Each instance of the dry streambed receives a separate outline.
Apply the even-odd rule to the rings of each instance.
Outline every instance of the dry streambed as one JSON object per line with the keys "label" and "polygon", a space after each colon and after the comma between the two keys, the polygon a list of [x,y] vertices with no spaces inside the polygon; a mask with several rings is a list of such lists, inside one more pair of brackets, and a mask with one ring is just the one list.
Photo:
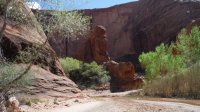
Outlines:
{"label": "dry streambed", "polygon": [[172,102],[157,101],[139,100],[133,98],[121,97],[107,97],[101,98],[103,97],[95,99],[98,101],[94,101],[86,103],[74,105],[69,107],[57,108],[46,110],[43,111],[46,112],[200,112],[200,106],[193,105],[184,103]]}
{"label": "dry streambed", "polygon": [[103,95],[98,95],[96,96],[90,95],[94,98],[88,102],[80,102],[73,104],[75,105],[67,106],[62,106],[64,107],[56,106],[55,108],[43,109],[45,110],[40,109],[40,112],[200,112],[200,100],[193,100],[175,99],[155,98],[138,98],[126,97],[127,94],[130,94],[131,91],[128,92],[120,93],[111,94],[113,93],[103,93]]}

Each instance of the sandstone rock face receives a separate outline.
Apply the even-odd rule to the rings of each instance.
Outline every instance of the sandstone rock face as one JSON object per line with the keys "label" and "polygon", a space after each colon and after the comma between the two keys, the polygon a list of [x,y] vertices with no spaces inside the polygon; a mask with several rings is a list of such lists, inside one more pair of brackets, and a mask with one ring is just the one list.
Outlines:
{"label": "sandstone rock face", "polygon": [[69,98],[78,97],[77,95],[81,93],[81,91],[79,90],[77,85],[69,79],[67,77],[63,76],[59,76],[52,74],[52,73],[45,70],[37,66],[33,66],[31,69],[32,74],[33,76],[31,86],[28,87],[25,91],[29,90],[28,91],[29,94],[39,96],[48,97]]}
{"label": "sandstone rock face", "polygon": [[130,62],[122,62],[118,63],[113,61],[108,61],[106,64],[107,68],[110,73],[111,79],[110,85],[110,89],[112,92],[116,92],[129,90],[136,89],[145,81],[142,80],[144,79],[136,76],[138,75],[135,75],[135,70],[133,64]]}
{"label": "sandstone rock face", "polygon": [[77,56],[78,59],[89,62],[93,61],[97,61],[95,62],[100,63],[107,62],[109,58],[107,51],[107,46],[106,35],[106,31],[104,27],[102,26],[96,26],[91,33],[89,38],[88,38],[83,46],[79,48]]}
{"label": "sandstone rock face", "polygon": [[141,0],[139,1],[120,5],[104,9],[84,10],[85,15],[88,15],[92,17],[92,26],[100,25],[104,25],[107,30],[108,44],[108,52],[110,56],[114,59],[129,54],[139,54],[142,52],[146,52],[152,50],[161,43],[169,43],[175,40],[177,35],[181,29],[185,27],[189,24],[194,20],[200,18],[200,2],[196,0]]}
{"label": "sandstone rock face", "polygon": [[[19,52],[24,50],[37,44],[38,45],[44,44],[47,38],[42,30],[39,30],[40,25],[37,22],[33,14],[34,13],[29,13],[32,12],[28,8],[24,10],[24,13],[29,15],[29,24],[31,25],[25,25],[21,24],[17,25],[13,25],[12,22],[8,22],[8,23],[4,32],[2,41],[1,50],[6,58],[10,60],[14,60]],[[64,75],[64,73],[56,54],[51,47],[48,42],[41,48],[41,50],[37,52],[39,52],[39,56],[36,61],[35,64],[42,64],[47,67],[45,67],[45,68],[55,74],[60,75]],[[4,20],[0,19],[0,27],[1,29],[3,25],[3,21]]]}

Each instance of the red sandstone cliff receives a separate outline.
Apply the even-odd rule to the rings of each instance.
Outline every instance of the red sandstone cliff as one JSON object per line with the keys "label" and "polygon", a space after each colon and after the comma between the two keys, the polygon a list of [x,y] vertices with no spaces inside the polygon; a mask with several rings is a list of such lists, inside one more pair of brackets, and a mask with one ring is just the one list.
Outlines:
{"label": "red sandstone cliff", "polygon": [[127,54],[139,54],[146,51],[152,50],[158,45],[163,42],[168,43],[176,39],[178,32],[189,24],[194,20],[200,18],[200,2],[192,0],[182,0],[182,2],[179,0],[141,0],[139,1],[120,5],[104,9],[84,10],[83,12],[87,15],[92,16],[92,25],[94,26],[99,24],[104,26],[107,30],[108,44],[108,52],[112,58],[115,58],[123,56]]}
{"label": "red sandstone cliff", "polygon": [[[107,30],[107,35],[108,53],[112,59],[117,59],[120,61],[128,61],[137,62],[137,57],[140,53],[152,50],[158,45],[163,42],[168,43],[175,40],[178,33],[183,28],[189,25],[191,22],[200,18],[200,2],[196,0],[139,0],[141,1],[114,6],[109,8],[99,9],[86,10],[82,10],[83,13],[92,17],[91,23],[93,27],[97,25],[103,25]],[[84,42],[84,39],[77,40],[71,41],[66,44],[66,41],[57,41],[60,36],[61,35],[55,35],[56,39],[50,42],[56,52],[61,56],[68,56],[75,57],[75,54],[77,54],[79,48],[83,46]]]}

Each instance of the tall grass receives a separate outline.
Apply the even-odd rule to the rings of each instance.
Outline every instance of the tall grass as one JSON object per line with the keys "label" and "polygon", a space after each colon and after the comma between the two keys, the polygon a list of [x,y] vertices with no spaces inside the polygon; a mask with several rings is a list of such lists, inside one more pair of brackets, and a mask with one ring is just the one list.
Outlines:
{"label": "tall grass", "polygon": [[144,91],[146,95],[151,96],[169,97],[178,97],[191,98],[200,99],[200,63],[197,63],[183,72],[175,75],[167,75],[163,77],[158,77],[158,78],[153,80],[144,87]]}

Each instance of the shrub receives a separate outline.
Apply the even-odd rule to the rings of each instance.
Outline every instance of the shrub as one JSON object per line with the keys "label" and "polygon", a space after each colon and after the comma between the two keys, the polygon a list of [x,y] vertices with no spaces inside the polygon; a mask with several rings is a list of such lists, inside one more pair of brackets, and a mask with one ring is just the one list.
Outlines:
{"label": "shrub", "polygon": [[198,27],[193,27],[193,29],[192,29],[190,34],[187,33],[186,30],[182,30],[182,31],[179,35],[178,37],[177,48],[182,56],[184,56],[185,60],[185,64],[186,63],[188,67],[194,64],[199,60],[200,60],[200,28]]}
{"label": "shrub", "polygon": [[[8,63],[1,63],[0,66],[0,88],[6,86],[8,86],[7,84],[9,83],[18,77],[19,77],[19,75],[23,73],[26,68],[24,67],[20,67],[15,65],[15,64],[10,63],[6,62]],[[11,86],[17,87],[17,88],[26,86],[30,84],[31,74],[29,71],[26,75],[25,73],[25,76],[24,76],[14,84]],[[8,88],[10,87],[6,87]]]}
{"label": "shrub", "polygon": [[67,74],[74,70],[80,69],[81,65],[82,62],[78,60],[72,58],[66,57],[68,58],[64,58],[60,59],[60,61],[65,73]]}
{"label": "shrub", "polygon": [[140,55],[139,60],[144,68],[145,68],[146,76],[147,79],[150,80],[151,80],[157,77],[158,76],[164,76],[170,73],[177,73],[181,71],[185,66],[184,59],[181,55],[176,55],[175,57],[172,53],[173,44],[169,47],[163,44],[162,44],[156,48],[155,52],[143,53]]}
{"label": "shrub", "polygon": [[39,56],[38,51],[39,53],[38,49],[39,51],[39,46],[35,45],[31,46],[29,46],[20,51],[19,52],[17,56],[15,57],[15,61],[23,63],[29,63],[33,61],[33,60],[38,58]]}
{"label": "shrub", "polygon": [[81,89],[90,88],[92,88],[101,84],[107,83],[109,81],[110,77],[108,76],[108,72],[106,71],[102,65],[99,65],[95,62],[88,63],[84,63],[80,61],[70,58],[67,58],[63,59],[59,59],[61,60],[61,64],[64,69],[66,73],[69,73],[69,78],[75,82],[77,84],[78,84]]}
{"label": "shrub", "polygon": [[27,25],[29,24],[29,20],[28,20],[27,16],[23,11],[25,8],[24,4],[22,0],[10,0],[9,5],[6,7],[5,7],[7,3],[7,1],[5,0],[1,0],[0,3],[0,10],[1,8],[0,14],[6,13],[5,12],[1,12],[5,10],[2,9],[7,8],[7,15],[6,15],[8,19],[12,21],[12,24],[23,24]]}

